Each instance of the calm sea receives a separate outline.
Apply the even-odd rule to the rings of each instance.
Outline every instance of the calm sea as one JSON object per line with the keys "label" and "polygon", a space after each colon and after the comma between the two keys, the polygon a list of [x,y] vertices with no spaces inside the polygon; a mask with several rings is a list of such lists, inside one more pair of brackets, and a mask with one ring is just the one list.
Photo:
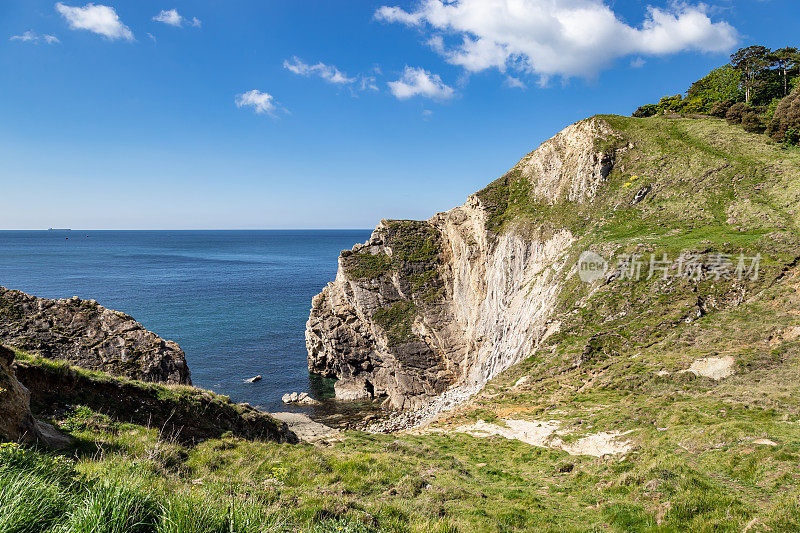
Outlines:
{"label": "calm sea", "polygon": [[[320,382],[310,378],[307,370],[304,330],[312,297],[335,277],[339,252],[369,238],[369,230],[307,231],[72,231],[0,231],[0,285],[48,298],[67,298],[73,296],[97,300],[101,305],[127,313],[161,337],[177,341],[185,351],[194,384],[273,411],[286,409],[279,398],[286,392],[319,390]],[[248,385],[244,380],[262,374],[263,381]]]}

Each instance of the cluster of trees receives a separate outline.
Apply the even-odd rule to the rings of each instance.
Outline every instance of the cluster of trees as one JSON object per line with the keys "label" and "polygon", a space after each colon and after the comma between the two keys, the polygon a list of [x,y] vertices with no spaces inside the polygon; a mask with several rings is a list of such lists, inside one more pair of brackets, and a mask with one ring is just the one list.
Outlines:
{"label": "cluster of trees", "polygon": [[800,144],[800,51],[793,46],[774,50],[758,45],[754,45],[739,50],[731,56],[731,63],[713,70],[706,76],[692,84],[685,96],[677,95],[664,97],[656,104],[650,104],[639,107],[633,115],[637,117],[645,117],[663,113],[704,114],[727,119],[731,123],[739,124],[748,131],[760,133],[765,132],[777,141],[789,144]]}

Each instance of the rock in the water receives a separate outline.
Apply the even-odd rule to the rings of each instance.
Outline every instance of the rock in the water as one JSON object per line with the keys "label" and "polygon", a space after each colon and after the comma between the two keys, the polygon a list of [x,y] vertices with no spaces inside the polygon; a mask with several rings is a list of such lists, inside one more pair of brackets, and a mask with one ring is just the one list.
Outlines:
{"label": "rock in the water", "polygon": [[183,352],[177,343],[163,339],[146,329],[131,317],[123,313],[102,307],[92,300],[82,300],[76,297],[58,300],[40,298],[0,287],[0,341],[21,350],[35,352],[46,358],[64,360],[76,366],[145,381],[181,384],[191,384],[190,374]]}
{"label": "rock in the water", "polygon": [[304,398],[298,400],[297,404],[311,406],[321,405],[321,402],[309,396],[305,396]]}
{"label": "rock in the water", "polygon": [[282,401],[287,404],[296,403],[302,405],[318,405],[322,403],[313,398],[306,392],[301,393],[293,392],[282,396]]}
{"label": "rock in the water", "polygon": [[255,376],[246,380],[244,380],[248,383],[254,383],[262,380],[262,376],[260,375],[256,375],[258,376]]}

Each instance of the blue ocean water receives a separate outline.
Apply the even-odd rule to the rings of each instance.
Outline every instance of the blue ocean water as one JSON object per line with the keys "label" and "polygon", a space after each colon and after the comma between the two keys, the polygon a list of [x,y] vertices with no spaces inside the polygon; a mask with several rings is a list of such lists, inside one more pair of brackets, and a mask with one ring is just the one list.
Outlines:
{"label": "blue ocean water", "polygon": [[[194,384],[270,410],[284,410],[280,397],[285,393],[308,391],[319,384],[311,382],[307,369],[304,331],[312,297],[335,277],[338,253],[368,239],[369,230],[305,231],[0,231],[0,285],[45,298],[81,297],[127,313],[161,337],[177,341],[185,351]],[[261,374],[263,381],[248,385],[244,379]]]}

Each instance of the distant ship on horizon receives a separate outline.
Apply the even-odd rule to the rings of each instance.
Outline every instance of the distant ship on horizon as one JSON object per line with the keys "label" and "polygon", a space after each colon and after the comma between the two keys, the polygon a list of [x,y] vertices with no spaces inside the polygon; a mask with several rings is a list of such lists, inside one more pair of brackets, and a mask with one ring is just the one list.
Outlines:
{"label": "distant ship on horizon", "polygon": [[71,231],[71,228],[48,228],[48,231]]}

